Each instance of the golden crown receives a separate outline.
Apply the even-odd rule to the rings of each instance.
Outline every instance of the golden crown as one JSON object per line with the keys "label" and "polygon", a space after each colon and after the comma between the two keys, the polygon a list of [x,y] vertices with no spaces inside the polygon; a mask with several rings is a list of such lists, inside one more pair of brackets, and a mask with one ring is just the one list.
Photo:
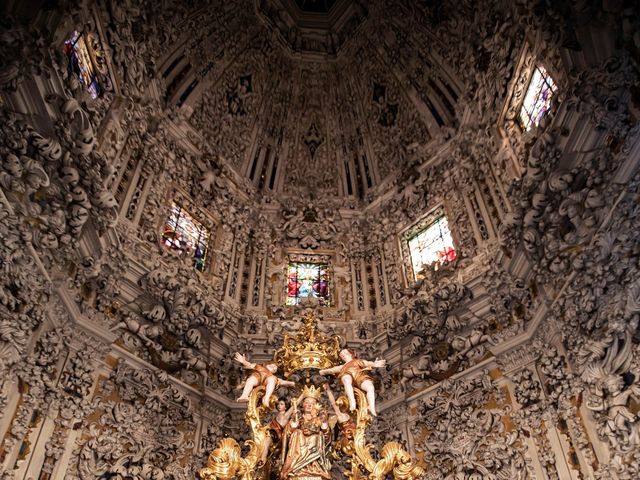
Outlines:
{"label": "golden crown", "polygon": [[303,389],[302,394],[302,399],[309,398],[313,398],[319,401],[321,397],[322,393],[321,389],[317,388],[313,385],[309,386],[305,386]]}
{"label": "golden crown", "polygon": [[274,353],[274,361],[284,372],[285,377],[296,371],[308,369],[320,369],[329,368],[339,362],[340,340],[338,336],[327,337],[318,332],[316,328],[316,319],[313,312],[307,312],[303,319],[303,325],[298,332],[292,335],[284,334],[283,346]]}

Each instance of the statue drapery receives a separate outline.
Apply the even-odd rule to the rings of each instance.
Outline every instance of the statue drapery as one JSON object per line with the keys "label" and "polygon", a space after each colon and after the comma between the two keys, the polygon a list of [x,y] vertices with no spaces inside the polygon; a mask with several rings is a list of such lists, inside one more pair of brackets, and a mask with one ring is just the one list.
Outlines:
{"label": "statue drapery", "polygon": [[321,419],[314,414],[308,415],[304,414],[298,425],[292,422],[286,428],[283,442],[283,461],[280,476],[281,480],[331,479],[330,469],[331,465],[328,458],[326,446],[330,439],[330,431],[327,425],[322,423]]}

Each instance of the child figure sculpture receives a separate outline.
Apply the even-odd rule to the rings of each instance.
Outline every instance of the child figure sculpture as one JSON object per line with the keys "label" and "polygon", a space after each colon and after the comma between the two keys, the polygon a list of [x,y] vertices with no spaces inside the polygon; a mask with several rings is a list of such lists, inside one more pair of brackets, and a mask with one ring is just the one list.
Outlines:
{"label": "child figure sculpture", "polygon": [[347,349],[340,350],[339,356],[346,363],[331,368],[319,370],[320,375],[337,375],[343,385],[349,401],[349,407],[351,411],[356,410],[356,404],[353,387],[354,385],[365,392],[368,404],[368,409],[372,416],[377,416],[375,408],[375,390],[372,379],[367,373],[373,368],[383,368],[387,362],[383,359],[377,359],[373,362],[357,358],[355,353]]}
{"label": "child figure sculpture", "polygon": [[241,396],[237,398],[237,402],[249,402],[249,396],[254,388],[260,385],[265,386],[265,393],[262,402],[264,406],[269,407],[269,401],[277,385],[278,386],[295,386],[294,382],[278,378],[274,375],[277,371],[277,366],[275,363],[259,364],[249,362],[243,354],[236,352],[234,359],[243,365],[246,369],[251,370],[251,374],[245,381]]}
{"label": "child figure sculpture", "polygon": [[268,425],[270,433],[265,439],[261,457],[262,465],[266,463],[270,448],[273,443],[281,441],[285,428],[294,412],[296,406],[303,398],[303,394],[300,395],[288,409],[285,399],[278,399],[276,406],[277,413]]}

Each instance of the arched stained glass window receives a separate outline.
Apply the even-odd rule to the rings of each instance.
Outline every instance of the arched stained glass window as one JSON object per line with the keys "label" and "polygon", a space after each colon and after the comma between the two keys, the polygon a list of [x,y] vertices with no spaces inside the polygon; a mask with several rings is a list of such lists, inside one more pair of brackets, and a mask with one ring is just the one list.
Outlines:
{"label": "arched stained glass window", "polygon": [[97,68],[95,54],[90,47],[91,43],[87,35],[82,32],[74,31],[71,37],[64,42],[64,52],[68,60],[68,70],[77,76],[81,84],[83,84],[93,98],[97,98],[101,92],[101,87],[97,78]]}
{"label": "arched stained glass window", "polygon": [[175,202],[172,202],[171,212],[165,223],[162,234],[162,241],[164,245],[182,254],[186,254],[193,257],[195,269],[203,272],[207,261],[208,249],[209,231],[188,212]]}
{"label": "arched stained glass window", "polygon": [[288,267],[287,276],[287,284],[286,305],[298,305],[305,298],[316,298],[320,301],[321,305],[330,306],[330,295],[328,269],[328,264],[302,262],[291,262]]}
{"label": "arched stained glass window", "polygon": [[432,266],[436,270],[441,266],[448,262],[455,260],[457,255],[446,217],[440,214],[436,219],[407,240],[407,243],[410,255],[414,278],[416,280],[421,277],[420,273],[425,266]]}
{"label": "arched stained glass window", "polygon": [[521,108],[520,115],[520,122],[523,129],[527,131],[538,125],[543,116],[551,108],[551,100],[557,89],[557,85],[542,66],[537,66],[534,71]]}

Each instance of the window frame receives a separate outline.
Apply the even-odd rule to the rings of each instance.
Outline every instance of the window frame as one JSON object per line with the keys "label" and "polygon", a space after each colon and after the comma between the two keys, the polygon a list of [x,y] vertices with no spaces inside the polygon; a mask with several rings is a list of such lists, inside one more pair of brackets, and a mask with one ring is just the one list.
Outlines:
{"label": "window frame", "polygon": [[400,248],[406,273],[406,278],[409,284],[417,282],[424,278],[419,271],[415,271],[413,265],[413,261],[409,244],[412,240],[435,224],[441,218],[445,219],[450,233],[454,249],[456,253],[456,258],[449,262],[439,263],[436,261],[429,265],[437,264],[439,266],[433,268],[433,271],[441,270],[445,266],[451,266],[456,264],[459,253],[459,243],[453,228],[450,222],[444,206],[439,206],[434,209],[402,232],[399,239],[400,243]]}
{"label": "window frame", "polygon": [[[518,112],[516,121],[524,134],[539,126],[541,120],[550,112],[553,103],[551,103],[558,93],[559,88],[558,83],[553,77],[549,71],[542,62],[534,62],[533,67],[528,77],[527,85],[518,108]],[[534,111],[529,112],[525,107],[525,103],[529,95],[532,84],[537,72],[540,72],[544,84],[548,86],[551,91],[551,95],[549,99],[550,105],[548,109],[541,114],[537,122],[533,118]],[[533,104],[535,105],[542,92],[544,91],[544,86],[536,92]],[[526,124],[522,121],[523,111],[528,120]]]}
{"label": "window frame", "polygon": [[[96,58],[101,52],[103,57],[102,48],[100,41],[96,35],[90,31],[74,29],[71,33],[69,37],[64,40],[64,46],[66,51],[67,43],[71,47],[75,56],[85,64],[85,69],[90,70],[91,77],[89,85],[85,83],[82,73],[75,73],[68,64],[68,69],[78,80],[93,100],[100,98],[106,90],[107,86],[103,84],[104,76],[109,74]],[[70,62],[71,54],[65,51],[65,55]],[[84,48],[84,55],[79,52]],[[94,84],[95,94],[91,89]],[[80,42],[83,47],[77,46]],[[96,46],[100,48],[96,52]],[[77,39],[73,42],[74,37]]]}
{"label": "window frame", "polygon": [[564,65],[557,51],[549,50],[545,51],[545,56],[540,55],[540,49],[531,43],[531,39],[525,38],[517,58],[516,65],[512,76],[509,80],[502,110],[497,121],[498,132],[507,142],[514,155],[506,155],[500,160],[502,169],[508,178],[507,183],[511,179],[519,178],[523,175],[526,168],[526,148],[531,138],[537,135],[536,130],[524,131],[518,118],[535,68],[539,65],[545,69],[557,86],[557,90],[554,94],[553,108],[546,113],[547,119],[551,120],[564,100],[565,92],[568,82]]}
{"label": "window frame", "polygon": [[[165,230],[174,212],[174,206],[179,209],[178,215],[176,219],[176,228],[182,214],[185,213],[192,223],[199,225],[198,237],[195,241],[195,249],[190,257],[193,261],[194,270],[200,273],[206,272],[209,268],[212,262],[209,256],[213,240],[214,230],[211,226],[192,213],[191,205],[183,199],[179,198],[173,198],[168,206],[168,214],[163,216],[159,238],[159,243],[163,249],[179,257],[183,257],[184,253],[188,251],[188,248],[183,249],[176,246],[168,245],[165,236]],[[195,253],[200,244],[201,235],[204,230],[208,234],[203,243],[204,247],[204,252],[201,258],[203,262],[201,270],[196,264],[196,258]]]}
{"label": "window frame", "polygon": [[[283,305],[286,307],[294,307],[299,306],[301,301],[306,298],[314,298],[318,299],[323,298],[324,302],[322,306],[327,307],[332,307],[334,300],[334,293],[332,274],[332,256],[327,254],[313,253],[289,253],[287,256],[285,279],[283,290],[284,294],[284,300]],[[291,264],[311,264],[325,267],[325,273],[327,284],[327,297],[295,297],[299,302],[292,305],[288,303],[289,295],[288,296],[289,282],[289,269]]]}

